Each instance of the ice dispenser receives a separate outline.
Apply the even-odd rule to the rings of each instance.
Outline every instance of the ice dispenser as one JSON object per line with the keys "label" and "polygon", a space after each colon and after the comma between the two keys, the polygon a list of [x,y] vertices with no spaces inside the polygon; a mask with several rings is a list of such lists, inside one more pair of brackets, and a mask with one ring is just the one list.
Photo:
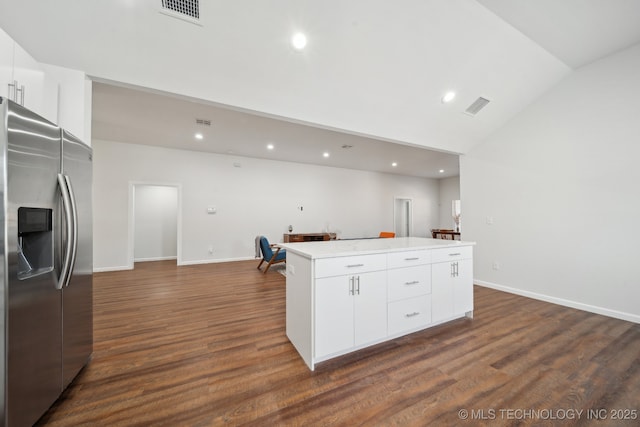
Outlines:
{"label": "ice dispenser", "polygon": [[52,271],[54,262],[53,251],[52,209],[21,207],[18,210],[18,279],[22,280],[31,277]]}

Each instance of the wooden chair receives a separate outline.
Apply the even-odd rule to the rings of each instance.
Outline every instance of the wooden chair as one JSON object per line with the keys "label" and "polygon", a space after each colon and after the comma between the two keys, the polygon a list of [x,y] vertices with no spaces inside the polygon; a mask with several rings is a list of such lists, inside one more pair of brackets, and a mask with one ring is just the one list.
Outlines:
{"label": "wooden chair", "polygon": [[379,237],[382,238],[393,238],[395,237],[395,233],[393,232],[386,232],[382,231],[384,232],[380,232]]}
{"label": "wooden chair", "polygon": [[257,268],[260,269],[260,268],[264,262],[267,262],[266,268],[263,272],[265,275],[271,265],[283,262],[286,262],[286,251],[281,249],[280,247],[277,247],[275,252],[273,251],[274,245],[269,244],[269,242],[266,237],[262,236],[260,240],[259,246],[263,256]]}

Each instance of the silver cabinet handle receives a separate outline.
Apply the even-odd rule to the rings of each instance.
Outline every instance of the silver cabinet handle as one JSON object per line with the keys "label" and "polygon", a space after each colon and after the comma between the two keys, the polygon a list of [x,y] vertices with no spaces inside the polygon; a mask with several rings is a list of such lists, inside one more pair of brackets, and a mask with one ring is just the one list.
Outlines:
{"label": "silver cabinet handle", "polygon": [[450,266],[451,266],[451,277],[458,277],[459,275],[459,263],[457,262],[452,262]]}
{"label": "silver cabinet handle", "polygon": [[419,312],[412,312],[414,313],[409,313],[405,314],[405,317],[409,318],[414,317],[420,314]]}
{"label": "silver cabinet handle", "polygon": [[410,261],[419,260],[419,257],[414,257],[410,258],[405,258],[405,261]]}
{"label": "silver cabinet handle", "polygon": [[16,101],[16,97],[17,81],[12,82],[14,83],[8,83],[8,91],[7,95],[9,99],[15,102]]}
{"label": "silver cabinet handle", "polygon": [[351,268],[362,267],[365,265],[363,264],[352,264],[350,265],[346,265],[347,268]]}
{"label": "silver cabinet handle", "polygon": [[[25,90],[25,86],[23,85],[18,89],[16,86],[15,91],[15,102],[19,103],[22,106],[24,106]],[[20,100],[18,100],[18,91],[20,94]]]}
{"label": "silver cabinet handle", "polygon": [[449,256],[459,256],[462,254],[460,253],[450,253]]}
{"label": "silver cabinet handle", "polygon": [[405,282],[405,285],[413,285],[418,284],[421,282],[419,281],[412,281],[410,282]]}
{"label": "silver cabinet handle", "polygon": [[349,295],[360,295],[360,277],[358,276],[351,276],[349,279]]}

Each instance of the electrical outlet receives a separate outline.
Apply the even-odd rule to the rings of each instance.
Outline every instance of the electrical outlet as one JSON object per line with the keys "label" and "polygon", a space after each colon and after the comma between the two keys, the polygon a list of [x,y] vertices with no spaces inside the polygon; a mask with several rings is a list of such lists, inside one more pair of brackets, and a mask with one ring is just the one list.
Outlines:
{"label": "electrical outlet", "polygon": [[486,224],[491,225],[493,225],[494,221],[494,218],[491,216],[487,216],[486,219]]}
{"label": "electrical outlet", "polygon": [[500,270],[501,266],[500,262],[496,261],[494,261],[492,265],[493,270]]}
{"label": "electrical outlet", "polygon": [[208,248],[208,252],[209,254],[213,254],[213,250],[214,251],[212,246],[209,246]]}

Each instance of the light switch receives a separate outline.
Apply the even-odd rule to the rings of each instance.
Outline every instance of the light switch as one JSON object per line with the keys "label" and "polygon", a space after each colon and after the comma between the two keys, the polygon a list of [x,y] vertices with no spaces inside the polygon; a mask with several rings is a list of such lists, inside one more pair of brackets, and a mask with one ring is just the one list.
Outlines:
{"label": "light switch", "polygon": [[215,207],[208,207],[207,209],[207,213],[210,214],[216,214],[217,211]]}
{"label": "light switch", "polygon": [[491,216],[487,216],[486,219],[486,223],[489,225],[493,225],[494,221],[493,217]]}

